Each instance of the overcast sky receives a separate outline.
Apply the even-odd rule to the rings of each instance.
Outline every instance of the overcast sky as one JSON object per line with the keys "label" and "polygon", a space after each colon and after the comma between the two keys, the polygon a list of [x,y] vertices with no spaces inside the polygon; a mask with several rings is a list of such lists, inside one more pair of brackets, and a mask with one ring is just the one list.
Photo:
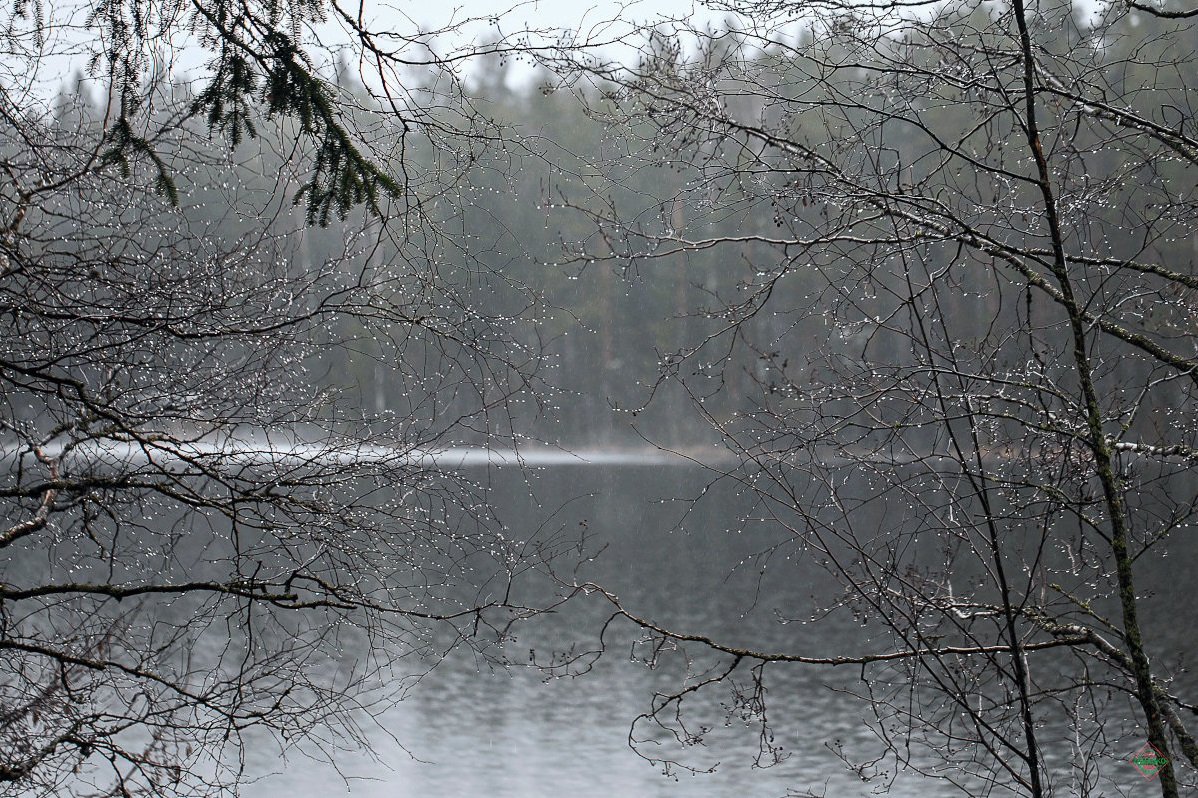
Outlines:
{"label": "overcast sky", "polygon": [[[496,38],[495,18],[500,32],[510,35],[526,28],[547,31],[570,29],[603,41],[629,29],[633,23],[668,18],[701,20],[720,17],[703,8],[694,0],[634,0],[622,3],[611,0],[454,0],[442,3],[412,0],[361,0],[367,25],[375,30],[413,34],[418,29],[447,31],[439,40],[440,55]],[[35,75],[26,75],[35,94],[50,98],[66,83],[87,71],[88,45],[95,33],[85,30],[85,18],[92,4],[80,0],[50,6],[49,52],[54,53],[43,58]],[[200,72],[211,54],[187,45],[185,32],[179,31],[162,50],[175,81]],[[345,35],[333,24],[317,33],[326,46]],[[87,80],[93,92],[99,91],[103,77]],[[523,70],[514,63],[511,76],[516,79]],[[346,0],[345,8],[355,8],[353,0]]]}

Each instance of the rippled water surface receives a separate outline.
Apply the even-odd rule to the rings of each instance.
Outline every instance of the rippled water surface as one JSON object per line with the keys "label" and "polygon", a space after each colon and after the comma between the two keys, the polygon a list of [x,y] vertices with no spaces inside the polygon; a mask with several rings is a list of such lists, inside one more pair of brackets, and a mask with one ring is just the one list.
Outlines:
{"label": "rippled water surface", "polygon": [[[893,765],[884,759],[866,782],[846,767],[839,753],[859,763],[880,751],[864,703],[847,692],[862,688],[857,668],[775,669],[770,684],[770,718],[786,759],[770,768],[755,767],[760,733],[726,712],[727,692],[713,692],[693,705],[695,723],[711,726],[704,745],[685,747],[640,726],[642,754],[675,757],[707,774],[677,770],[670,777],[629,748],[630,723],[649,706],[654,690],[676,687],[685,664],[681,655],[665,651],[657,671],[629,660],[635,635],[627,626],[615,628],[607,639],[608,651],[591,672],[577,678],[546,679],[544,674],[521,666],[501,670],[461,649],[422,679],[408,698],[381,715],[373,745],[377,759],[339,756],[336,766],[295,756],[284,762],[263,751],[251,759],[251,771],[267,775],[247,791],[254,798],[339,794],[394,798],[440,795],[498,798],[579,796],[706,796],[869,795],[885,791],[909,798],[959,794],[945,785],[911,776],[892,777]],[[487,457],[492,499],[503,522],[513,531],[586,529],[589,549],[604,551],[583,573],[617,593],[628,608],[684,631],[698,631],[743,645],[821,655],[868,649],[869,630],[846,625],[779,624],[778,616],[804,617],[814,596],[833,588],[821,570],[780,550],[768,560],[755,556],[780,540],[776,523],[737,520],[754,512],[749,500],[730,486],[713,487],[696,508],[690,502],[710,481],[710,474],[692,466],[654,462],[638,464],[568,460],[543,465],[531,475]],[[526,662],[532,649],[540,657],[573,644],[593,646],[606,609],[602,601],[582,600],[524,627],[505,653],[512,661]],[[1102,762],[1112,794],[1151,795],[1158,791],[1121,761]],[[1044,729],[1042,738],[1065,753],[1073,731]],[[467,457],[459,467],[483,467]],[[1129,747],[1137,741],[1134,730],[1127,730]]]}

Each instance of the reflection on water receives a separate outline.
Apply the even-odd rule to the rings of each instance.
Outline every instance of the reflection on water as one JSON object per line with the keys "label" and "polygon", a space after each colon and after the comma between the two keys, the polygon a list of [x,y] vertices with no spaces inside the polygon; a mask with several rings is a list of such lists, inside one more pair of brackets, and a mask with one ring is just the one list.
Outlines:
{"label": "reflection on water", "polygon": [[[258,773],[273,772],[246,792],[254,798],[346,794],[383,798],[452,795],[504,798],[550,796],[704,796],[869,795],[877,792],[925,798],[960,794],[946,785],[913,776],[895,776],[893,763],[883,759],[866,782],[847,768],[841,755],[861,763],[882,751],[867,721],[869,706],[847,692],[861,688],[858,668],[775,668],[769,684],[774,740],[789,756],[770,768],[753,767],[760,749],[759,728],[744,724],[721,705],[728,693],[715,691],[692,703],[692,722],[710,727],[703,745],[684,748],[643,726],[639,733],[643,753],[672,757],[708,773],[665,776],[628,747],[630,722],[647,708],[656,689],[676,688],[686,665],[683,655],[667,653],[656,671],[629,660],[635,636],[626,627],[609,636],[606,656],[582,677],[551,679],[527,667],[498,668],[461,649],[423,679],[408,698],[383,714],[373,743],[377,759],[341,757],[334,766],[294,757],[283,764],[263,753],[250,767]],[[696,510],[688,500],[702,493],[711,475],[691,466],[561,463],[530,472],[486,458],[490,495],[501,521],[515,533],[585,531],[591,551],[607,547],[582,575],[615,591],[628,608],[672,626],[763,649],[824,655],[869,649],[868,628],[778,622],[778,615],[805,618],[816,597],[834,589],[823,570],[782,548],[760,557],[778,542],[779,529],[768,521],[744,523],[738,519],[752,515],[750,499],[723,485],[714,486]],[[504,655],[517,664],[576,645],[593,646],[607,608],[599,601],[584,599],[522,627]],[[1156,788],[1114,760],[1101,766],[1115,789],[1130,795],[1153,795]],[[1056,739],[1045,729],[1046,745],[1068,746],[1071,731],[1062,727]],[[691,662],[692,670],[715,661]]]}

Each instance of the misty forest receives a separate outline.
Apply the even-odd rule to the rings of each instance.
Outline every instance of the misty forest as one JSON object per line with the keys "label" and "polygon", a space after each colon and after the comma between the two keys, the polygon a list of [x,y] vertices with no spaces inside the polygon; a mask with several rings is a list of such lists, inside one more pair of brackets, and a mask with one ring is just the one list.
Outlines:
{"label": "misty forest", "polygon": [[0,9],[0,763],[0,796],[389,796],[787,796],[1181,796],[1198,792],[1198,613],[1194,612],[1198,459],[1198,5],[1182,0],[714,0],[706,5],[461,2],[458,6],[339,0],[14,0]]}

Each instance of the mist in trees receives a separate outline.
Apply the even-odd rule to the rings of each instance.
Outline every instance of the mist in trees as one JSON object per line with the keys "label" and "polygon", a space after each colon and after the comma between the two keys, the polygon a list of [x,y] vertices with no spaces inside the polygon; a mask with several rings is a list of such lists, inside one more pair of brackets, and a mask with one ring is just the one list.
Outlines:
{"label": "mist in trees", "polygon": [[[755,513],[776,520],[785,548],[823,563],[844,589],[817,602],[809,620],[876,628],[845,651],[768,650],[658,623],[608,594],[615,613],[660,642],[718,651],[721,662],[654,701],[650,714],[687,744],[699,737],[683,718],[689,695],[721,686],[767,729],[769,676],[779,667],[861,666],[861,690],[891,759],[970,794],[1102,791],[1102,761],[1118,758],[1104,732],[1134,718],[1164,795],[1179,794],[1198,753],[1185,720],[1191,705],[1178,685],[1186,653],[1147,635],[1141,619],[1162,612],[1135,577],[1181,548],[1193,513],[1191,397],[1193,388],[1193,153],[1186,129],[1192,110],[1189,11],[1113,5],[1084,18],[1071,4],[1028,7],[931,5],[922,12],[846,4],[740,4],[742,25],[708,30],[677,22],[645,30],[639,62],[627,68],[563,53],[558,65],[572,86],[589,79],[596,93],[587,108],[609,125],[623,175],[657,172],[652,184],[619,174],[585,197],[560,195],[594,226],[574,257],[638,271],[682,262],[695,283],[715,261],[722,273],[691,308],[684,344],[665,355],[656,388],[683,391],[740,467],[720,475],[760,498]],[[1044,726],[1077,730],[1067,756],[1048,750],[1061,744]],[[622,190],[643,200],[629,209],[607,199]],[[939,752],[929,767],[911,753],[916,747]]]}
{"label": "mist in trees", "polygon": [[[852,692],[877,740],[869,755],[835,748],[847,773],[884,790],[898,771],[962,795],[1108,794],[1141,777],[1126,760],[1150,743],[1151,791],[1174,796],[1194,787],[1193,691],[1175,596],[1187,578],[1195,500],[1195,171],[1193,13],[1173,5],[717,3],[723,21],[623,22],[606,40],[499,34],[457,58],[440,58],[435,34],[387,35],[336,6],[197,7],[212,65],[188,79],[132,55],[138,26],[51,98],[37,94],[14,66],[4,77],[3,401],[6,525],[0,532],[0,775],[16,794],[186,794],[243,787],[245,734],[369,749],[368,726],[410,688],[393,663],[422,655],[421,673],[463,643],[491,666],[584,678],[616,656],[671,676],[629,720],[633,752],[676,775],[710,739],[710,701],[755,738],[755,766],[785,762],[776,727],[803,721],[771,712],[800,679],[853,668]],[[647,599],[589,561],[603,545],[571,507],[591,489],[542,497],[512,525],[485,475],[440,467],[427,453],[457,448],[671,453],[706,470],[705,489],[675,488],[690,517],[722,519],[692,539],[647,527],[653,558],[687,572],[716,561],[778,625],[770,631],[672,611],[695,597]],[[529,653],[517,625],[550,607],[586,618]],[[9,52],[35,64],[35,11],[12,11]],[[355,58],[326,59],[318,33],[329,19],[341,24]],[[116,32],[140,5],[99,6],[95,25]],[[749,526],[762,542],[752,556],[724,536]],[[803,599],[771,585],[799,576],[819,588]]]}
{"label": "mist in trees", "polygon": [[[209,795],[241,791],[247,750],[305,739],[331,756],[365,747],[373,711],[399,699],[440,656],[462,644],[484,652],[536,608],[521,605],[514,583],[553,554],[526,537],[516,541],[493,521],[475,480],[431,464],[427,452],[459,442],[511,438],[505,407],[536,379],[537,360],[518,335],[520,309],[474,306],[464,295],[473,261],[443,231],[456,213],[438,202],[462,164],[486,146],[483,121],[454,111],[467,101],[434,58],[418,70],[386,108],[358,82],[320,70],[330,51],[312,31],[337,11],[321,4],[160,6],[133,2],[64,10],[20,2],[5,12],[0,100],[2,159],[0,443],[5,468],[0,568],[0,790],[11,795]],[[392,390],[384,408],[343,386],[362,363]],[[208,65],[193,78],[169,65],[185,40],[208,52]],[[72,57],[85,63],[57,97],[44,93],[45,71]],[[379,53],[378,71],[394,61]]]}

